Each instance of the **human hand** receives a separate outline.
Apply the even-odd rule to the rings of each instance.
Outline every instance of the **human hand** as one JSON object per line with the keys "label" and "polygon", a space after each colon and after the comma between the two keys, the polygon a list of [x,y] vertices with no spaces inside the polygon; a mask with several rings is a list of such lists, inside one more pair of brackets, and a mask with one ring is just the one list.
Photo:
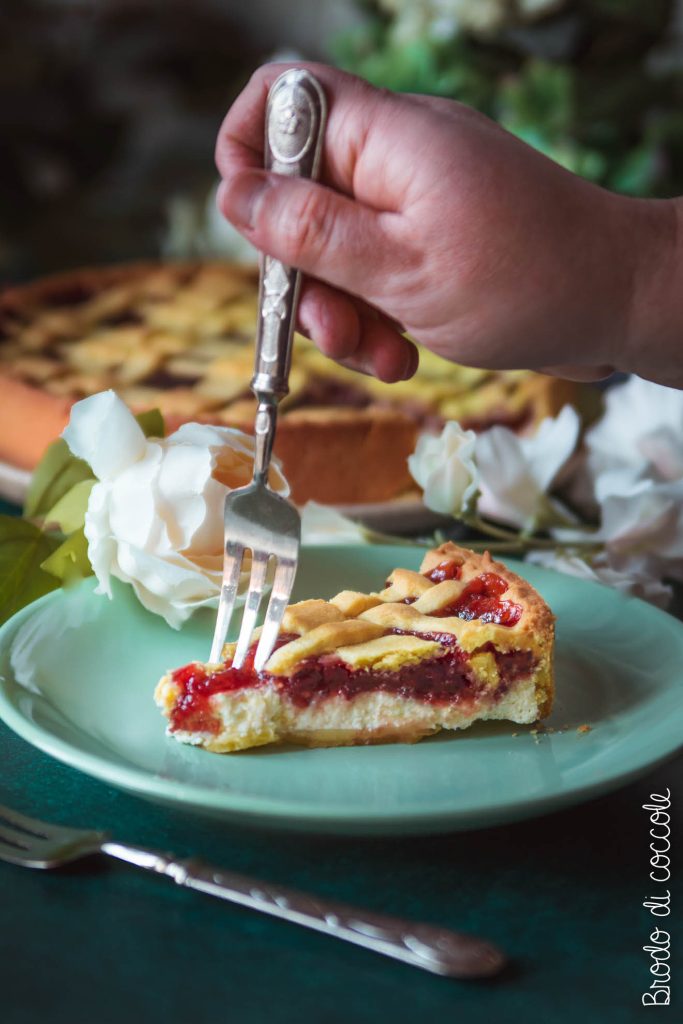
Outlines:
{"label": "human hand", "polygon": [[[288,65],[270,64],[259,69],[228,112],[217,139],[216,160],[223,179],[218,200],[223,214],[259,249],[306,273],[299,309],[300,326],[331,358],[389,381],[409,378],[417,367],[417,354],[403,330],[443,357],[465,364],[493,368],[534,368],[579,379],[595,379],[616,368],[641,372],[638,350],[661,281],[655,288],[651,266],[661,267],[663,247],[674,248],[676,212],[671,203],[625,199],[574,176],[474,111],[450,100],[388,93],[333,68],[306,63],[327,90],[329,111],[320,184],[263,171],[264,112],[268,88]],[[667,363],[654,344],[644,374],[660,380],[666,370],[652,367],[652,360]]]}

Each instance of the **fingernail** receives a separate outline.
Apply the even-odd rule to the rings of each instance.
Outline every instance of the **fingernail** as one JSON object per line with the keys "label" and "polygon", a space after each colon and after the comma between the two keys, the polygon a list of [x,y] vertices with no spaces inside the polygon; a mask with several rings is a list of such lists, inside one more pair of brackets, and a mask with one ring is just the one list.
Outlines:
{"label": "fingernail", "polygon": [[243,172],[229,187],[224,181],[222,188],[222,210],[226,217],[238,228],[253,229],[260,199],[269,186],[269,179],[264,173],[256,170]]}
{"label": "fingernail", "polygon": [[411,344],[406,361],[402,380],[408,380],[414,375],[418,368],[419,362],[419,353],[416,347]]}

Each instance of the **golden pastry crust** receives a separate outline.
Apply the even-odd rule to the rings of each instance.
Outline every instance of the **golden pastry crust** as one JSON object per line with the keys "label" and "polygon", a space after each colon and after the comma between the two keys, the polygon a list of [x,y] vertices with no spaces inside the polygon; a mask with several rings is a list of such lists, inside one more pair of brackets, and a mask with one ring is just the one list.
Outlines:
{"label": "golden pastry crust", "polygon": [[[549,607],[527,580],[514,573],[502,562],[494,561],[488,551],[481,555],[460,547],[450,541],[426,553],[421,566],[421,572],[429,572],[442,561],[450,558],[461,559],[462,571],[461,579],[471,579],[480,574],[491,572],[505,580],[509,584],[504,598],[522,606],[524,613],[516,625],[504,628],[511,631],[511,637],[523,632],[527,649],[531,650],[538,659],[539,667],[537,678],[537,696],[539,707],[539,718],[545,718],[551,713],[554,696],[554,629],[555,617]],[[492,642],[505,643],[505,634],[501,635],[499,626]]]}
{"label": "golden pastry crust", "polygon": [[[33,469],[47,445],[64,429],[72,403],[88,394],[111,387],[137,412],[158,405],[166,419],[169,432],[188,420],[216,422],[252,431],[255,405],[249,387],[252,374],[252,344],[256,328],[257,270],[222,263],[140,264],[74,270],[4,291],[0,298],[0,458],[19,466]],[[458,418],[464,426],[502,422],[524,430],[571,399],[574,386],[535,374],[476,370],[456,366],[423,349],[417,377],[391,386],[341,367],[323,356],[308,340],[297,334],[288,396],[283,400],[275,451],[281,459],[296,502],[315,500],[337,504],[381,502],[415,489],[406,462],[423,427],[435,428],[447,418]]]}
{"label": "golden pastry crust", "polygon": [[[344,590],[329,600],[309,600],[288,606],[283,622],[280,643],[266,664],[264,676],[240,681],[234,690],[221,683],[213,710],[223,723],[218,733],[209,731],[195,738],[174,727],[176,736],[216,751],[239,749],[275,739],[318,745],[416,740],[441,728],[461,729],[482,718],[508,718],[520,722],[531,722],[550,714],[554,694],[553,671],[554,615],[532,586],[501,563],[449,542],[425,554],[420,573],[398,568],[389,576],[389,586],[373,595]],[[396,689],[384,689],[387,675],[409,669],[418,682],[444,659],[455,657],[476,682],[481,704],[449,699],[423,700],[405,682],[405,676],[397,677]],[[335,692],[318,697],[314,664],[330,664],[332,672],[360,673],[366,681],[352,697]],[[157,702],[173,722],[173,709],[183,698],[171,674],[163,678],[156,690]],[[302,672],[308,696],[302,705],[289,695],[288,687]],[[222,665],[208,668],[208,672],[230,672],[236,644],[225,645]],[[444,563],[460,577],[436,581],[426,575]],[[478,609],[468,603],[494,584],[492,603]],[[249,693],[253,694],[255,706],[249,709]]]}

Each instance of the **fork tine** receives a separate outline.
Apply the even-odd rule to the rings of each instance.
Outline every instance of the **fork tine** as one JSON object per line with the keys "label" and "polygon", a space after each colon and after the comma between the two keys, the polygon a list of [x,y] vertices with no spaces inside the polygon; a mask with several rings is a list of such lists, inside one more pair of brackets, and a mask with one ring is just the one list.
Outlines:
{"label": "fork tine", "polygon": [[268,552],[255,549],[252,553],[252,566],[250,584],[236,651],[233,663],[234,668],[241,668],[249,648],[265,586],[268,564],[270,556]]}
{"label": "fork tine", "polygon": [[29,846],[21,844],[9,836],[4,834],[4,830],[0,829],[0,861],[21,866],[32,866],[30,863],[31,852]]}
{"label": "fork tine", "polygon": [[[4,806],[0,804],[0,822],[21,833],[27,834],[34,838],[46,839],[51,837],[56,832],[50,826],[39,820],[31,818]],[[21,834],[17,838],[22,839]]]}
{"label": "fork tine", "polygon": [[[10,847],[10,852],[17,851],[28,851],[28,845],[21,840],[21,833],[9,830],[0,826],[0,843]],[[29,838],[25,833],[23,837],[26,841]]]}
{"label": "fork tine", "polygon": [[219,663],[222,659],[222,651],[230,624],[235,603],[244,551],[243,545],[236,541],[228,541],[225,547],[223,580],[215,630],[209,659],[209,663]]}
{"label": "fork tine", "polygon": [[278,562],[265,621],[257,649],[254,665],[255,670],[259,672],[263,669],[271,654],[279,632],[285,610],[290,598],[296,574],[297,563],[295,559],[282,559]]}

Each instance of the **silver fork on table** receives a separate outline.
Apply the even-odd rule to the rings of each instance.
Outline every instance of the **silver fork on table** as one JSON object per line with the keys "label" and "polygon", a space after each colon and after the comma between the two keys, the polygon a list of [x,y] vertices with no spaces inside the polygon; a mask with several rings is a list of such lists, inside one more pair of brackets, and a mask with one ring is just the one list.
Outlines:
{"label": "silver fork on table", "polygon": [[[253,552],[250,581],[233,665],[241,668],[250,645],[267,580],[270,558],[276,562],[272,591],[254,662],[255,671],[261,671],[272,652],[292,589],[297,567],[301,525],[298,510],[268,487],[267,480],[276,428],[278,402],[287,394],[292,341],[300,284],[300,272],[266,255],[260,263],[259,309],[254,375],[251,386],[258,402],[255,424],[255,452],[252,484],[228,494],[224,510],[224,570],[218,614],[209,662],[219,662],[231,620],[240,578],[242,561],[247,549]],[[280,76],[269,90],[265,124],[265,167],[282,175],[317,178],[326,119],[326,100],[321,85],[308,71],[293,68]]]}
{"label": "silver fork on table", "polygon": [[117,842],[107,832],[76,829],[53,825],[24,815],[0,805],[0,859],[16,865],[42,869],[56,868],[87,856],[100,853],[169,877],[178,884],[328,934],[436,974],[466,979],[488,977],[498,973],[506,962],[503,954],[493,945],[476,937],[430,925],[362,911],[347,905],[320,900],[300,892],[275,886],[211,866],[196,859],[179,860],[173,855]]}

